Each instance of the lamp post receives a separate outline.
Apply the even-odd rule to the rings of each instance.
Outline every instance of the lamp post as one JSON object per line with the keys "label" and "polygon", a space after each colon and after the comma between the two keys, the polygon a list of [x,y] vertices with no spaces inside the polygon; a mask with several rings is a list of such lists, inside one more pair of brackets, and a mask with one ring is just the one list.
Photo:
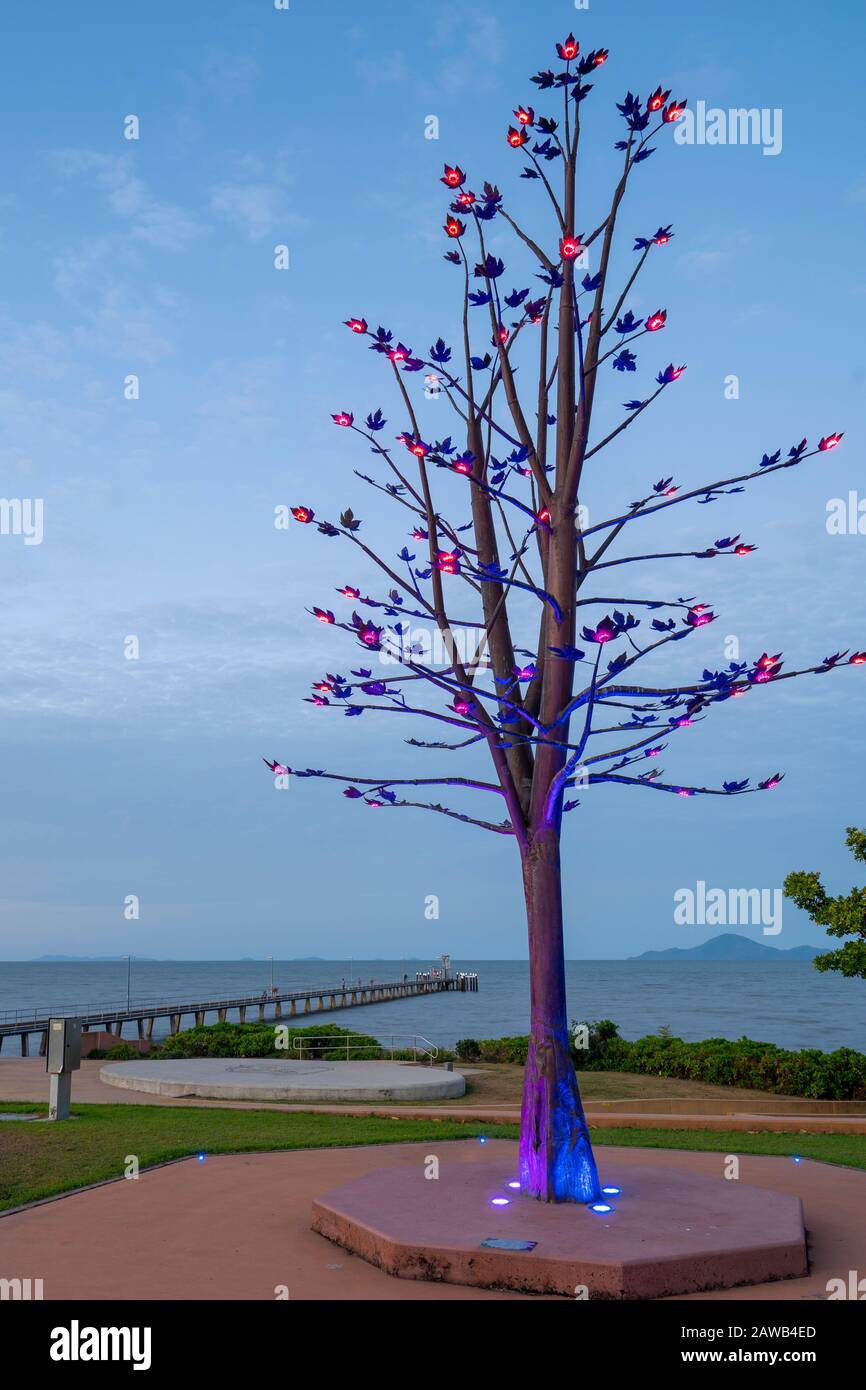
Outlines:
{"label": "lamp post", "polygon": [[127,955],[125,958],[127,962],[127,1012],[130,1012],[131,1002],[130,988],[131,976],[131,955]]}

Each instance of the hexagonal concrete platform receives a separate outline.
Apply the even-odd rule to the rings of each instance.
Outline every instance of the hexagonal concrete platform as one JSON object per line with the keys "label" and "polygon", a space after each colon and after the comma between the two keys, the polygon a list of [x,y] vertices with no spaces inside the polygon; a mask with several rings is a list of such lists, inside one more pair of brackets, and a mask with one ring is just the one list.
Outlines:
{"label": "hexagonal concrete platform", "polygon": [[436,1180],[425,1176],[426,1163],[376,1170],[313,1201],[312,1227],[317,1232],[397,1277],[604,1299],[648,1299],[796,1277],[809,1271],[800,1199],[722,1178],[709,1178],[673,1167],[664,1170],[625,1162],[606,1163],[603,1183],[622,1190],[603,1199],[612,1210],[598,1213],[582,1205],[548,1205],[524,1197],[508,1184],[516,1178],[500,1160],[451,1165],[444,1157]]}
{"label": "hexagonal concrete platform", "polygon": [[435,1067],[383,1061],[337,1061],[260,1058],[197,1058],[193,1059],[111,1063],[100,1068],[100,1080],[110,1085],[164,1096],[289,1101],[431,1100],[461,1096],[466,1092],[464,1076]]}

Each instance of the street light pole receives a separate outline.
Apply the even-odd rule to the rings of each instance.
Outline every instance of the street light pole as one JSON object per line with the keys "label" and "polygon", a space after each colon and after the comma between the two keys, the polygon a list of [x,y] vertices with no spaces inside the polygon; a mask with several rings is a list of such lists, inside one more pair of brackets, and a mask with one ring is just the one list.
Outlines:
{"label": "street light pole", "polygon": [[131,956],[128,954],[126,958],[127,962],[127,1012],[129,1012],[131,1007],[130,1000],[130,990],[131,968]]}

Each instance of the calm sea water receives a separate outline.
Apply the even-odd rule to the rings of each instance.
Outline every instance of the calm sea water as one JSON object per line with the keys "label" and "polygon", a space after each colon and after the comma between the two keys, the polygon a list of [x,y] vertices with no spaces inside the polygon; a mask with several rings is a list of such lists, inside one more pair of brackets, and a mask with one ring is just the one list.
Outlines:
{"label": "calm sea water", "polygon": [[[720,1035],[733,1039],[744,1035],[794,1049],[850,1047],[866,1052],[866,982],[816,972],[809,962],[759,963],[681,963],[618,961],[567,962],[568,1015],[576,1021],[613,1018],[625,1038],[636,1038],[666,1025],[685,1041]],[[376,1036],[419,1034],[440,1045],[451,1046],[460,1037],[495,1037],[528,1032],[528,968],[525,961],[452,961],[452,969],[478,972],[479,993],[449,993],[318,1014],[303,1022],[337,1023]],[[69,1011],[127,1001],[127,963],[40,963],[0,962],[0,1016],[11,1010]],[[130,992],[132,1005],[162,1000],[185,1002],[260,992],[271,985],[271,962],[139,962],[132,960]],[[394,981],[437,964],[412,961],[349,960],[321,962],[273,962],[273,980],[282,988],[306,989],[354,980]],[[4,1042],[5,1056],[19,1049],[15,1039]],[[156,1022],[155,1035],[167,1032],[168,1020]]]}

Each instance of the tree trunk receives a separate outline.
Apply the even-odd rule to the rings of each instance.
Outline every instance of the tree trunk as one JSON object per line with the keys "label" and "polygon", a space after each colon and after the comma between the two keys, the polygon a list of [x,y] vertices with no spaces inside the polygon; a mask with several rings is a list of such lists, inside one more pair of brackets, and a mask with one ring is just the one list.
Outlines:
{"label": "tree trunk", "polygon": [[522,861],[528,923],[531,1005],[531,1030],[524,1082],[521,1120],[519,1176],[521,1193],[547,1202],[592,1202],[600,1196],[599,1182],[570,1052],[565,989],[561,880],[558,829],[546,827],[535,835]]}

